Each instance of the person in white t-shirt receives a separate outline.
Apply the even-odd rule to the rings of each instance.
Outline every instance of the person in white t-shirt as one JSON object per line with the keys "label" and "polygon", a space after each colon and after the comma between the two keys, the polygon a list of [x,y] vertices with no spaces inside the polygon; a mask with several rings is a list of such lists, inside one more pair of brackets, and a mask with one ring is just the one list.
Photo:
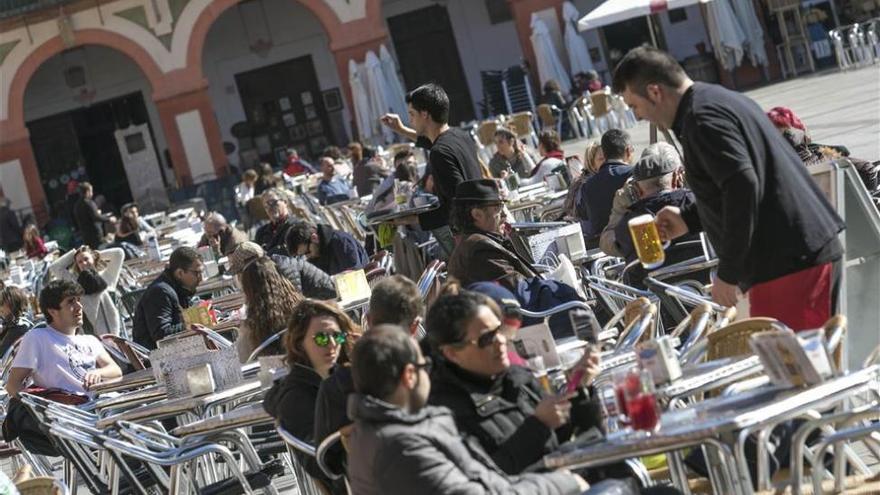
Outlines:
{"label": "person in white t-shirt", "polygon": [[95,336],[76,334],[83,321],[83,309],[80,299],[84,291],[78,284],[63,279],[48,283],[39,295],[40,305],[48,324],[44,327],[34,328],[24,336],[12,364],[6,389],[10,396],[14,397],[25,388],[27,380],[31,380],[34,386],[62,390],[72,393],[87,393],[90,387],[105,380],[121,376],[122,372]]}

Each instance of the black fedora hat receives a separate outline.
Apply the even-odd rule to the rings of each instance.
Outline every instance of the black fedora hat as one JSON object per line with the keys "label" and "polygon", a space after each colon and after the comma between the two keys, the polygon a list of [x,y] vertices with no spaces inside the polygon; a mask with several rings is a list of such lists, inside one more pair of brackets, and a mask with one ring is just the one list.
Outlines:
{"label": "black fedora hat", "polygon": [[476,179],[462,182],[456,186],[454,201],[460,203],[484,203],[488,204],[497,203],[502,203],[505,201],[501,196],[499,186],[497,181],[493,179]]}

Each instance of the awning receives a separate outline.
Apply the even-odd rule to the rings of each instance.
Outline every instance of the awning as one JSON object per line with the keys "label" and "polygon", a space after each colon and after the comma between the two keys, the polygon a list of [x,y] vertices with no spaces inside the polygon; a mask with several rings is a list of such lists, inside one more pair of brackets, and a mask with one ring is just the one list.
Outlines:
{"label": "awning", "polygon": [[711,0],[607,0],[598,7],[579,20],[577,28],[581,31],[598,28],[619,22],[668,10],[680,8],[699,3],[706,3]]}

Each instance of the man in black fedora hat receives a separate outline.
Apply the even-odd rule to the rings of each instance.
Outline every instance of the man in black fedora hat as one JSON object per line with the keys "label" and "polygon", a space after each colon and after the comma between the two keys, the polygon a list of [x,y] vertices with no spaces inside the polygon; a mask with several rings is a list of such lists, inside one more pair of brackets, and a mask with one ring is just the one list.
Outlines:
{"label": "man in black fedora hat", "polygon": [[456,188],[451,218],[454,227],[462,239],[449,258],[448,272],[465,286],[476,282],[491,281],[499,281],[514,291],[520,279],[534,277],[539,274],[530,262],[516,253],[511,242],[502,235],[502,227],[506,219],[504,208],[504,200],[501,196],[497,181],[493,179],[479,179],[462,182]]}

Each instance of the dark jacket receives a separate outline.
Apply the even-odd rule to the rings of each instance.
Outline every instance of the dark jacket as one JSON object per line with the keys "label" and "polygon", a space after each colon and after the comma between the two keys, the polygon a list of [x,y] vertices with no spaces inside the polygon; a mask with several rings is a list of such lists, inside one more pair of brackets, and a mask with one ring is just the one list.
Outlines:
{"label": "dark jacket", "polygon": [[445,406],[452,411],[457,427],[465,434],[475,437],[497,465],[508,474],[518,474],[571,438],[574,433],[601,426],[601,417],[598,406],[582,393],[572,401],[572,421],[554,432],[533,415],[544,394],[540,384],[530,371],[518,366],[511,366],[508,371],[492,380],[472,374],[443,359],[435,358],[436,367],[432,373],[429,403],[436,406]]}
{"label": "dark jacket", "polygon": [[363,268],[369,262],[369,258],[362,244],[350,234],[332,229],[329,225],[318,225],[317,230],[319,241],[319,257],[309,260],[310,262],[331,276],[347,270]]}
{"label": "dark jacket", "polygon": [[[301,440],[317,447],[314,435],[315,405],[322,379],[313,368],[293,363],[287,376],[276,382],[267,393],[263,403],[265,411],[274,418],[291,434]],[[329,479],[319,467],[315,458],[296,452],[299,461],[310,475],[322,481],[328,487],[332,485]]]}
{"label": "dark jacket", "polygon": [[254,242],[258,244],[263,248],[267,255],[279,254],[283,255],[287,254],[285,243],[286,236],[289,229],[296,221],[290,214],[286,218],[278,222],[271,222],[260,227],[254,235]]}
{"label": "dark jacket", "polygon": [[0,335],[0,357],[4,356],[10,347],[22,337],[30,329],[34,326],[31,321],[23,317],[13,321],[4,321]]}
{"label": "dark jacket", "polygon": [[20,222],[17,215],[8,204],[0,204],[0,247],[9,253],[19,250],[23,246],[22,229]]}
{"label": "dark jacket", "polygon": [[185,324],[183,320],[182,309],[190,307],[190,300],[193,294],[182,286],[174,279],[173,275],[166,270],[155,279],[148,287],[139,300],[135,312],[132,333],[134,341],[148,349],[156,349],[156,342],[168,336],[182,331]]}
{"label": "dark jacket", "polygon": [[584,237],[588,244],[597,244],[599,236],[608,223],[612,207],[613,199],[617,190],[621,188],[632,173],[633,166],[617,161],[606,161],[595,174],[586,179],[582,186],[582,191],[580,195],[580,200],[576,206],[576,212],[579,220],[590,220],[581,224],[588,226],[584,233]]}
{"label": "dark jacket", "polygon": [[[690,208],[696,202],[693,193],[688,189],[681,188],[675,190],[658,193],[642,199],[631,205],[627,211],[615,227],[615,241],[619,249],[628,263],[637,258],[631,235],[629,231],[628,223],[631,219],[644,214],[656,215],[658,211],[667,206],[675,206],[683,209]],[[672,242],[674,244],[682,240],[688,240],[693,234]]]}
{"label": "dark jacket", "polygon": [[449,275],[459,280],[464,287],[476,282],[491,281],[500,281],[511,290],[515,290],[519,280],[536,276],[538,272],[530,262],[516,253],[511,242],[499,235],[486,232],[471,232],[456,247],[449,259],[448,270]]}
{"label": "dark jacket", "polygon": [[372,194],[373,190],[377,185],[381,184],[385,177],[389,176],[390,172],[380,166],[373,160],[365,159],[355,165],[352,174],[352,181],[356,189],[359,196],[362,197]]}
{"label": "dark jacket", "polygon": [[[228,226],[219,234],[220,240],[220,256],[228,256],[234,251],[239,244],[248,241],[247,234],[232,226]],[[208,235],[204,233],[198,244],[199,247],[210,246],[210,241],[207,236]]]}
{"label": "dark jacket", "polygon": [[74,218],[84,243],[96,250],[103,242],[104,233],[103,226],[104,221],[109,221],[109,215],[101,214],[96,204],[92,199],[80,198],[74,206]]}
{"label": "dark jacket", "polygon": [[305,297],[322,300],[335,299],[337,295],[334,283],[330,276],[303,258],[298,256],[271,255],[271,258],[275,263],[280,274],[289,280]]}
{"label": "dark jacket", "polygon": [[[355,392],[352,374],[350,366],[344,365],[338,365],[327,379],[322,382],[318,392],[315,407],[314,435],[315,443],[320,444],[324,439],[352,422],[347,413],[348,396]],[[336,472],[341,472],[346,456],[345,451],[341,447],[329,451],[325,456],[326,463]]]}
{"label": "dark jacket", "polygon": [[739,285],[742,289],[841,258],[842,249],[836,235],[846,226],[803,165],[797,154],[756,103],[744,95],[716,85],[697,82],[687,90],[680,102],[672,128],[682,145],[688,184],[696,196],[696,205],[681,211],[691,232],[705,231],[719,257],[718,277],[725,282]]}
{"label": "dark jacket", "polygon": [[469,133],[459,128],[452,127],[441,135],[432,144],[426,137],[419,137],[415,145],[429,150],[428,165],[425,174],[432,174],[434,181],[434,194],[438,197],[439,207],[435,210],[419,215],[420,227],[425,230],[433,230],[449,224],[450,210],[457,185],[464,181],[482,178],[482,170],[477,158],[477,147],[476,143]]}
{"label": "dark jacket", "polygon": [[449,410],[442,407],[425,406],[415,414],[410,414],[397,407],[369,396],[351,395],[349,405],[349,416],[354,417],[355,424],[350,440],[350,454],[348,472],[353,493],[360,495],[430,494],[451,493],[466,495],[499,494],[519,494],[540,495],[581,493],[575,480],[569,473],[559,472],[513,476],[503,473],[474,441],[463,439]]}

